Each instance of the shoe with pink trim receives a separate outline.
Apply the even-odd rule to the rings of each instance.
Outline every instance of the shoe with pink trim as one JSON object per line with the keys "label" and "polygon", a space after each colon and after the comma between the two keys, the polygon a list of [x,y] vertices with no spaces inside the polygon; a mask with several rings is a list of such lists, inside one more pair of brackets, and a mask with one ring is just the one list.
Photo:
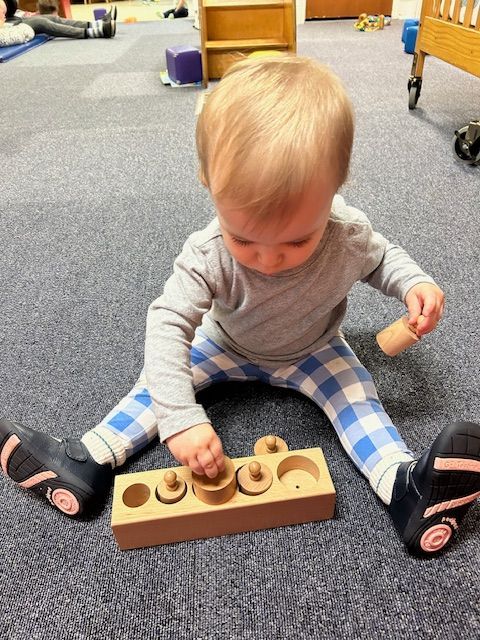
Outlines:
{"label": "shoe with pink trim", "polygon": [[402,463],[398,469],[389,510],[395,525],[407,547],[408,551],[415,555],[431,556],[443,551],[452,540],[466,512],[480,494],[480,425],[472,422],[455,422],[444,429],[435,440],[432,446],[416,461]]}
{"label": "shoe with pink trim", "polygon": [[95,462],[82,442],[77,439],[68,439],[60,440],[5,419],[0,419],[0,467],[4,474],[16,482],[20,487],[31,490],[47,499],[49,503],[67,515],[73,517],[83,515],[102,503],[112,484],[113,471],[110,465],[100,465]]}

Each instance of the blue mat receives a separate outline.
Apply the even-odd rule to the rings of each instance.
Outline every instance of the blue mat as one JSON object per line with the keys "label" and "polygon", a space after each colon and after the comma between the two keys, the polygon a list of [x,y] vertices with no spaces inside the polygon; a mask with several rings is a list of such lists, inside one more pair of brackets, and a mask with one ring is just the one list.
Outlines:
{"label": "blue mat", "polygon": [[0,48],[0,63],[2,63],[12,59],[22,54],[31,49],[43,44],[52,38],[52,36],[41,34],[36,36],[30,41],[26,43],[4,47]]}

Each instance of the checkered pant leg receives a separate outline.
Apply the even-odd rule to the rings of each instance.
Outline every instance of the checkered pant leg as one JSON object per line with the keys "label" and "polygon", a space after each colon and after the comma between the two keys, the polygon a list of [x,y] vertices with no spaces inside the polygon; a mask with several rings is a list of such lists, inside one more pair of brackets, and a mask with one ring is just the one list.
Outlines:
{"label": "checkered pant leg", "polygon": [[[127,458],[139,451],[158,435],[157,421],[153,409],[153,404],[146,385],[146,378],[143,370],[138,381],[128,394],[119,402],[101,422],[101,426],[105,427],[121,438],[125,445]],[[191,359],[194,387],[197,392],[219,381],[240,381],[262,379],[267,383],[267,376],[260,373],[258,367],[251,365],[239,356],[229,354],[214,343],[199,328],[192,344]]]}
{"label": "checkered pant leg", "polygon": [[324,347],[291,366],[277,369],[271,377],[270,384],[295,389],[312,399],[325,413],[332,423],[346,452],[363,475],[369,479],[372,471],[376,464],[385,457],[401,452],[411,454],[383,407],[378,397],[374,383],[369,373],[357,358],[343,337],[337,335]]}
{"label": "checkered pant leg", "polygon": [[143,369],[140,377],[132,389],[109,413],[101,422],[99,426],[105,427],[121,438],[125,445],[127,458],[143,448],[158,435],[157,422],[153,409],[153,404],[146,386],[146,379]]}
{"label": "checkered pant leg", "polygon": [[258,366],[251,363],[240,355],[229,352],[220,347],[203,333],[202,329],[198,329],[192,345],[191,356],[191,365],[193,377],[194,388],[196,392],[200,391],[216,383],[223,382],[259,380],[269,384],[270,374]]}
{"label": "checkered pant leg", "polygon": [[[286,367],[276,368],[259,367],[238,355],[223,350],[198,329],[192,345],[191,354],[191,364],[195,391],[199,391],[217,382],[258,380],[267,384],[294,389],[311,398],[325,413],[332,423],[346,452],[361,472],[368,478],[375,465],[384,457],[399,452],[411,453],[403,441],[380,403],[371,376],[359,361],[344,339],[337,336],[326,346],[294,364]],[[152,402],[147,389],[143,371],[138,382],[128,395],[108,414],[101,424],[120,436],[126,443],[127,457],[141,449],[158,434],[158,430]]]}

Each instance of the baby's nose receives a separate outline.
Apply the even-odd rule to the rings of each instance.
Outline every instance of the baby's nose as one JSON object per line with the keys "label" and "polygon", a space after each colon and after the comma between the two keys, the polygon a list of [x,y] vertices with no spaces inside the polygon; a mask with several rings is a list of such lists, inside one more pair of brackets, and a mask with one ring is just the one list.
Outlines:
{"label": "baby's nose", "polygon": [[281,255],[279,251],[275,249],[266,248],[259,252],[258,257],[259,262],[265,267],[274,267],[278,265],[281,261]]}

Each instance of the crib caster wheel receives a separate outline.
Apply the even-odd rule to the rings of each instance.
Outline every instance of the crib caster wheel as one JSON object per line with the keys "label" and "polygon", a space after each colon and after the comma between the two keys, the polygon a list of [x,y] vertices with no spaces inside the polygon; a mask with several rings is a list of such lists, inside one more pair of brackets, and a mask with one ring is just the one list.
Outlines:
{"label": "crib caster wheel", "polygon": [[422,79],[418,77],[410,76],[408,83],[409,99],[408,106],[410,110],[416,109],[415,108],[418,100],[420,96],[421,90],[421,83]]}
{"label": "crib caster wheel", "polygon": [[470,124],[456,131],[452,141],[453,149],[457,159],[469,165],[480,165],[480,122],[471,122]]}

